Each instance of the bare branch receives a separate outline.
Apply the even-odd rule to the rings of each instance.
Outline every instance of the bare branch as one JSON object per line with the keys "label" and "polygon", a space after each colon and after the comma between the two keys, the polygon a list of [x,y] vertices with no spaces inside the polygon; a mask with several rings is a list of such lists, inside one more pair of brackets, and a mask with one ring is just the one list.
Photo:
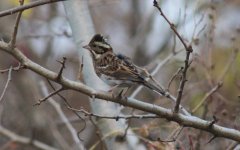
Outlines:
{"label": "bare branch", "polygon": [[65,67],[66,57],[64,57],[63,56],[62,61],[58,61],[58,59],[57,62],[59,62],[62,66],[58,74],[57,79],[58,80],[60,80],[62,77],[63,70]]}
{"label": "bare branch", "polygon": [[178,136],[179,136],[181,132],[184,128],[183,126],[180,126],[177,128],[169,135],[167,139],[175,139],[176,140]]}
{"label": "bare branch", "polygon": [[98,139],[98,144],[101,143],[101,148],[104,150],[104,148],[107,150],[107,148],[102,138],[101,137],[100,131],[97,125],[94,121],[92,117],[90,115],[89,118],[91,122],[95,128],[96,132],[96,134],[99,140]]}
{"label": "bare branch", "polygon": [[54,91],[45,97],[41,99],[40,98],[36,104],[34,104],[34,106],[39,105],[43,102],[47,100],[49,98],[55,95],[61,91],[62,91],[65,89],[61,87],[62,88],[58,88],[60,89]]}
{"label": "bare branch", "polygon": [[193,50],[191,46],[187,46],[187,45],[184,40],[178,32],[174,24],[169,21],[169,20],[165,15],[162,10],[159,6],[157,1],[155,0],[153,2],[153,6],[157,8],[159,10],[160,14],[166,21],[169,25],[170,27],[176,35],[183,45],[186,50],[187,51],[188,51],[192,52]]}
{"label": "bare branch", "polygon": [[223,81],[224,78],[228,72],[228,71],[232,65],[233,63],[236,59],[237,58],[239,49],[237,48],[236,48],[232,50],[232,53],[228,63],[227,64],[223,70],[223,71],[220,75],[218,79],[218,81]]}
{"label": "bare branch", "polygon": [[[169,62],[169,60],[173,58],[176,54],[180,53],[182,50],[180,50],[174,53],[169,54],[163,61],[157,63],[157,65],[154,70],[150,73],[151,76],[155,76],[162,67],[168,62]],[[130,97],[133,98],[142,90],[143,86],[138,86],[131,95]],[[147,81],[149,80],[148,78]]]}
{"label": "bare branch", "polygon": [[182,72],[182,77],[180,83],[177,97],[176,104],[174,110],[175,114],[176,113],[179,111],[179,107],[181,102],[183,92],[185,83],[187,81],[186,76],[187,71],[189,66],[189,59],[191,51],[187,51],[185,62],[185,64],[184,68]]}
{"label": "bare branch", "polygon": [[82,60],[81,58],[80,62],[81,60],[78,73],[78,79],[81,80],[83,68],[84,67],[83,60],[84,62],[84,57],[82,55]]}
{"label": "bare branch", "polygon": [[[86,127],[86,122],[77,112],[72,110],[72,111],[78,118],[84,122],[84,124],[83,128],[79,131],[77,132],[78,138],[79,140],[84,141],[80,138],[80,134]],[[64,103],[67,107],[71,107],[71,106],[68,102],[66,98],[59,93],[56,94],[64,101]],[[55,88],[49,80],[47,79],[48,84],[50,85],[53,90],[57,90]]]}
{"label": "bare branch", "polygon": [[35,1],[25,5],[17,7],[15,7],[11,9],[0,12],[0,17],[1,17],[14,14],[18,12],[23,11],[27,9],[28,9],[39,6],[47,4],[61,1],[66,1],[64,0],[37,0],[39,1]]}
{"label": "bare branch", "polygon": [[15,67],[12,67],[11,69],[11,67],[7,69],[4,69],[0,70],[0,74],[1,73],[9,72],[10,68],[12,71],[18,71],[23,68],[24,68],[19,62],[19,66]]}
{"label": "bare branch", "polygon": [[[49,101],[52,106],[53,106],[63,122],[65,123],[67,128],[71,134],[73,140],[80,150],[81,150],[85,149],[83,145],[79,139],[78,140],[77,132],[71,124],[61,108],[61,107],[55,100],[50,97],[49,99],[50,99]],[[42,91],[45,96],[47,96],[48,92],[47,88],[46,87],[46,86],[42,80],[40,83],[40,84]]]}
{"label": "bare branch", "polygon": [[2,93],[0,97],[0,102],[1,102],[3,98],[8,86],[10,81],[11,81],[11,78],[12,68],[13,70],[12,66],[8,69],[8,78]]}
{"label": "bare branch", "polygon": [[158,116],[153,114],[141,115],[127,115],[121,116],[123,115],[117,116],[107,116],[95,114],[87,111],[82,108],[81,109],[77,109],[70,107],[68,107],[68,109],[78,112],[80,112],[87,116],[92,116],[98,118],[113,119],[117,121],[120,119],[133,119],[133,118],[137,119],[156,118],[161,118]]}
{"label": "bare branch", "polygon": [[212,136],[208,141],[206,144],[210,143],[211,142],[216,138],[218,137],[216,136]]}
{"label": "bare branch", "polygon": [[[162,63],[158,63],[158,64],[155,68],[150,74],[150,77],[152,77],[160,70],[163,65],[164,65],[172,58],[177,54],[183,50],[180,50],[174,53],[172,53],[162,61],[160,62]],[[130,98],[134,98],[141,90],[143,88],[142,84],[141,86],[138,86],[135,90],[130,96]],[[165,92],[164,95],[166,97],[173,101],[175,104],[176,102],[176,98],[174,96],[167,92]],[[191,115],[185,108],[180,105],[180,109],[182,110],[185,115]],[[158,85],[161,87],[164,87],[160,85]],[[147,82],[149,79],[148,77]]]}
{"label": "bare branch", "polygon": [[166,118],[167,120],[176,122],[183,126],[187,127],[191,127],[195,128],[209,132],[218,137],[223,137],[231,139],[240,142],[240,131],[220,126],[215,124],[209,129],[209,121],[204,120],[197,117],[192,116],[184,115],[180,113],[175,113],[171,111],[173,110],[168,109],[148,103],[138,100],[131,98],[127,98],[127,100],[116,98],[111,95],[111,94],[95,90],[79,82],[72,81],[64,77],[59,81],[55,80],[58,74],[51,71],[39,65],[32,61],[22,54],[22,52],[16,48],[12,49],[9,48],[7,43],[0,41],[0,50],[4,51],[16,58],[24,66],[29,69],[44,77],[57,83],[61,85],[66,89],[71,89],[80,92],[89,96],[95,95],[95,98],[102,99],[102,100],[111,101],[119,104],[137,109],[157,115],[162,118]]}
{"label": "bare branch", "polygon": [[[14,30],[12,34],[10,44],[11,48],[13,48],[15,46],[16,40],[18,29],[19,24],[20,20],[23,10],[20,10],[22,11],[18,11],[20,12],[18,13],[14,27]],[[24,3],[24,0],[19,0],[20,5],[21,7]]]}
{"label": "bare branch", "polygon": [[226,149],[227,150],[231,150],[238,149],[236,147],[238,146],[239,148],[239,142],[233,141],[233,143],[232,141]]}
{"label": "bare branch", "polygon": [[57,149],[48,145],[37,140],[32,139],[22,136],[18,135],[15,133],[7,129],[0,125],[0,134],[1,134],[8,137],[9,138],[13,141],[24,144],[32,145],[36,147],[37,148],[44,150],[57,150]]}
{"label": "bare branch", "polygon": [[189,61],[190,55],[193,51],[192,47],[190,44],[188,47],[184,40],[178,32],[174,24],[170,22],[168,18],[165,15],[162,10],[159,6],[157,1],[155,0],[153,2],[153,6],[157,8],[159,10],[160,14],[166,21],[169,25],[172,30],[176,35],[183,45],[186,51],[185,65],[183,70],[182,73],[182,78],[180,82],[178,93],[176,101],[176,104],[174,110],[175,113],[178,113],[180,104],[181,102],[183,91],[185,85],[186,79],[186,75],[189,65]]}
{"label": "bare branch", "polygon": [[219,82],[216,86],[211,89],[208,93],[206,93],[202,100],[201,100],[195,108],[193,108],[192,113],[195,113],[202,105],[208,98],[209,97],[221,87],[223,83],[221,82]]}
{"label": "bare branch", "polygon": [[170,86],[172,82],[179,74],[183,69],[183,67],[182,67],[178,69],[176,73],[172,76],[168,83],[167,91],[168,90],[169,92]]}

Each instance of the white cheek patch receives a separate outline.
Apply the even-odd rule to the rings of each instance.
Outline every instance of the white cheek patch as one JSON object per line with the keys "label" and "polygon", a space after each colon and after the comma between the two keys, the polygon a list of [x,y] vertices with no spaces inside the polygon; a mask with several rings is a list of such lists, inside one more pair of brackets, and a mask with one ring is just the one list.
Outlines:
{"label": "white cheek patch", "polygon": [[109,45],[101,43],[102,42],[96,42],[95,41],[96,45],[106,48],[109,48],[107,49],[111,48]]}
{"label": "white cheek patch", "polygon": [[98,59],[103,55],[100,54],[95,54],[95,58]]}
{"label": "white cheek patch", "polygon": [[93,54],[94,59],[96,59],[100,58],[101,55],[100,54],[96,54],[96,52],[92,50],[91,49],[92,56]]}

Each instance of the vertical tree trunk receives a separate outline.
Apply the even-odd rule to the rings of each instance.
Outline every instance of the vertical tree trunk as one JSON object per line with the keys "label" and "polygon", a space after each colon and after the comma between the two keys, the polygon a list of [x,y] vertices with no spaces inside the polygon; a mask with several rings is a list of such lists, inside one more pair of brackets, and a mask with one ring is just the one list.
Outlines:
{"label": "vertical tree trunk", "polygon": [[[81,61],[83,57],[83,68],[82,73],[84,81],[87,85],[96,89],[97,90],[104,90],[108,91],[109,87],[99,79],[95,73],[92,62],[91,58],[88,51],[82,48],[83,45],[88,43],[90,39],[95,33],[94,27],[88,6],[88,0],[72,0],[64,2],[65,10],[72,29],[74,39],[77,45],[77,48],[79,52],[79,58]],[[133,149],[139,148],[137,147],[140,146],[144,149],[144,147],[138,144],[139,140],[134,136],[133,137],[131,132],[131,136],[127,137],[125,141],[116,140],[116,133],[119,132],[124,133],[124,131],[127,126],[126,122],[122,120],[117,121],[113,120],[105,119],[97,119],[96,123],[98,127],[101,132],[102,137],[107,135],[111,135],[109,137],[104,139],[104,141],[108,149],[112,150],[116,149],[120,150]],[[92,112],[97,114],[104,115],[120,115],[120,106],[115,104],[111,102],[106,102],[101,100],[95,99],[96,100],[91,100],[90,104],[91,106]]]}

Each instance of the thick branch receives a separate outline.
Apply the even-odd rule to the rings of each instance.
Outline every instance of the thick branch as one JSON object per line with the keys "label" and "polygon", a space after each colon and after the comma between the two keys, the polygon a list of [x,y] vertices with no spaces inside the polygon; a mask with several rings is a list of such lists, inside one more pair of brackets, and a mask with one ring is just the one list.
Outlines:
{"label": "thick branch", "polygon": [[8,44],[0,41],[0,50],[7,52],[18,60],[27,68],[48,79],[56,82],[68,89],[70,89],[78,91],[92,97],[94,94],[95,98],[98,98],[104,100],[111,101],[119,104],[137,109],[154,114],[159,115],[160,117],[168,119],[169,121],[173,121],[178,123],[183,126],[187,127],[191,127],[206,131],[218,137],[223,137],[231,139],[240,142],[240,131],[237,130],[224,127],[214,124],[210,127],[209,125],[211,121],[202,120],[202,119],[192,116],[187,116],[180,113],[175,113],[168,109],[148,103],[138,100],[131,98],[126,99],[122,99],[114,97],[110,94],[105,94],[107,93],[97,91],[83,84],[78,82],[72,81],[63,77],[62,80],[58,81],[56,80],[58,74],[51,71],[35,63],[30,60],[20,52],[17,48],[11,49],[10,49]]}

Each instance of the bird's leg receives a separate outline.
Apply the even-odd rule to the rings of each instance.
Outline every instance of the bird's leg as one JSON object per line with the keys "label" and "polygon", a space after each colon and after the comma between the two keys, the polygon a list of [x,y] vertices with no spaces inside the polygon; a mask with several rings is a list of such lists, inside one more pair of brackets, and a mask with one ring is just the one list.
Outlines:
{"label": "bird's leg", "polygon": [[123,88],[118,94],[115,95],[114,92],[114,90],[124,84],[122,83],[119,84],[117,84],[110,88],[108,91],[109,92],[114,96],[112,97],[123,97],[121,96],[125,95],[126,92],[125,92]]}
{"label": "bird's leg", "polygon": [[115,85],[108,90],[107,92],[113,93],[114,89],[115,89],[121,84],[116,84],[118,85]]}
{"label": "bird's leg", "polygon": [[127,91],[131,88],[129,87],[127,87],[125,88],[124,88],[120,91],[116,97],[123,99],[127,98],[126,97],[126,95]]}

